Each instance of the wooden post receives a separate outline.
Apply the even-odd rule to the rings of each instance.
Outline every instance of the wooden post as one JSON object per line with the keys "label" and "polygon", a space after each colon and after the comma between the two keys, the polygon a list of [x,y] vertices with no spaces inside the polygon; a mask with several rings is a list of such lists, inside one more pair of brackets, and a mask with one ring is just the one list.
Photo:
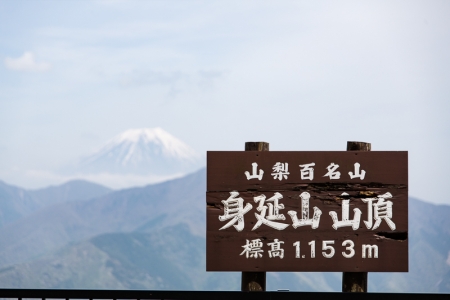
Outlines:
{"label": "wooden post", "polygon": [[[266,291],[266,272],[242,272],[241,283],[241,291]],[[269,143],[263,142],[245,142],[245,151],[269,151]]]}
{"label": "wooden post", "polygon": [[[358,292],[367,293],[367,284],[368,272],[344,272],[342,280],[342,292]],[[371,144],[363,142],[347,141],[347,151],[371,151]]]}

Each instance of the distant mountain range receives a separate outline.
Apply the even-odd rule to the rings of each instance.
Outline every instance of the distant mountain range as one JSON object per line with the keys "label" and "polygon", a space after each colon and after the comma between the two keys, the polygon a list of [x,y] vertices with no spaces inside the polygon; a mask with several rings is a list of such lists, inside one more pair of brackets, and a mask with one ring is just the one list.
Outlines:
{"label": "distant mountain range", "polygon": [[[205,202],[206,180],[205,168],[185,177],[154,185],[115,191],[84,181],[70,182],[63,185],[35,191],[29,191],[0,182],[0,287],[32,288],[160,289],[205,290],[240,290],[240,274],[235,272],[205,272]],[[430,204],[410,197],[409,206],[409,257],[410,273],[369,273],[369,292],[428,292],[450,293],[450,206]],[[285,289],[307,291],[340,291],[342,273],[284,273],[274,272],[267,275],[267,290]]]}
{"label": "distant mountain range", "polygon": [[12,186],[0,181],[0,228],[14,221],[22,218],[30,214],[53,204],[62,203],[79,200],[85,200],[104,195],[112,191],[111,189],[91,182],[80,180],[74,180],[64,184],[35,190],[27,190]]}

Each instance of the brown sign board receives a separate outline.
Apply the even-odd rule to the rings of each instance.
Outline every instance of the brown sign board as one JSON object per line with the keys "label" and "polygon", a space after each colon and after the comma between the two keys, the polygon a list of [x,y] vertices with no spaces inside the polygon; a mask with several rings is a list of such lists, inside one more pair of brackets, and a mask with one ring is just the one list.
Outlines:
{"label": "brown sign board", "polygon": [[404,151],[317,151],[313,152],[299,151],[290,152],[280,151],[261,152],[255,151],[208,151],[207,156],[207,261],[206,265],[207,271],[235,271],[254,272],[279,271],[389,272],[408,272],[408,153]]}

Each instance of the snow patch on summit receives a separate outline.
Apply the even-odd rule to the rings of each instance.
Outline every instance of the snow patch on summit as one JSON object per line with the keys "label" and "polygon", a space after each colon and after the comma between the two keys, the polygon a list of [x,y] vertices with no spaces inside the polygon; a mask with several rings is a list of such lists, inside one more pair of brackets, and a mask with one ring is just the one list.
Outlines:
{"label": "snow patch on summit", "polygon": [[81,161],[79,171],[90,174],[107,172],[114,174],[163,175],[177,174],[195,171],[204,165],[204,159],[194,150],[184,143],[161,128],[155,128],[129,129],[113,138],[97,151],[91,155],[86,157]]}
{"label": "snow patch on summit", "polygon": [[120,147],[121,149],[118,162],[124,166],[143,160],[145,156],[144,150],[149,150],[155,155],[162,155],[168,158],[175,158],[181,160],[193,161],[199,159],[200,157],[193,149],[161,128],[156,128],[130,129],[118,135],[109,141],[98,151],[86,159],[85,162],[93,161],[104,155],[113,156],[112,151],[116,148]]}

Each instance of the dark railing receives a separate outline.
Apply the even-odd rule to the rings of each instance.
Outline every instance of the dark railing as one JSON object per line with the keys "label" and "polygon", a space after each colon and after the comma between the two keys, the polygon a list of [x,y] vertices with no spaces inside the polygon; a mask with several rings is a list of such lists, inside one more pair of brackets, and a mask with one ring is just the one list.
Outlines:
{"label": "dark railing", "polygon": [[262,299],[273,300],[278,299],[282,300],[299,299],[304,300],[308,299],[319,300],[325,299],[340,300],[364,299],[377,300],[397,300],[401,298],[410,300],[423,299],[439,299],[446,300],[450,299],[450,295],[446,294],[424,294],[410,293],[406,294],[392,293],[344,293],[330,292],[326,293],[320,292],[299,292],[279,291],[257,292],[219,291],[163,291],[141,290],[84,290],[44,289],[0,289],[0,298],[8,298],[21,300],[24,299],[83,299],[109,299],[113,300],[120,299],[133,299],[137,300],[152,299],[196,299],[215,300],[230,299],[234,300],[247,299]]}

